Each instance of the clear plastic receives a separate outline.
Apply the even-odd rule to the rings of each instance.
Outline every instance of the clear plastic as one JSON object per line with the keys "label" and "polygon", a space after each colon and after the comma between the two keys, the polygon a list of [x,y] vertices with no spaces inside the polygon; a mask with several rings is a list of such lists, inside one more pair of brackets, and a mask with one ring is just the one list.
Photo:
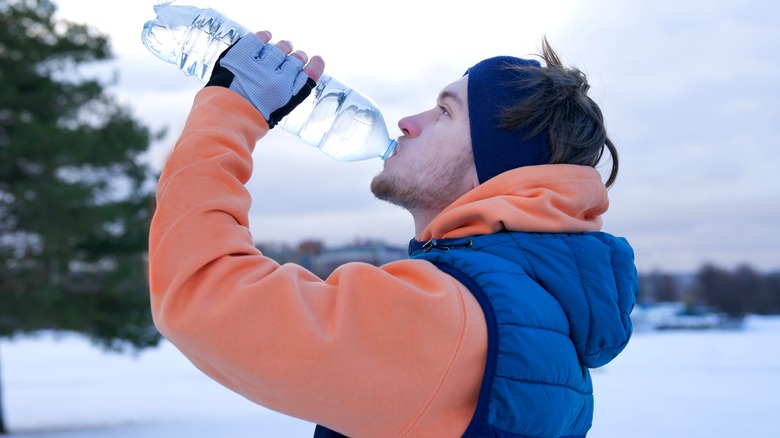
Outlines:
{"label": "clear plastic", "polygon": [[[323,75],[311,95],[278,124],[283,129],[298,136],[306,143],[316,147],[336,160],[353,161],[375,158],[386,159],[393,154],[396,144],[395,140],[390,139],[383,116],[372,100],[329,76]],[[163,61],[176,65],[185,75],[194,76],[206,83],[219,56],[230,45],[249,32],[246,28],[213,9],[200,7],[200,2],[166,1],[153,6],[157,17],[143,24],[142,40],[147,49]]]}

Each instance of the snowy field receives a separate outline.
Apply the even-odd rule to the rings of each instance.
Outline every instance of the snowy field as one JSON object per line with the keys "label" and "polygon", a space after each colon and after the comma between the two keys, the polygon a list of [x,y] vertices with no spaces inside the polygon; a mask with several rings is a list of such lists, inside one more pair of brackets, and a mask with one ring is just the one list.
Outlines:
{"label": "snowy field", "polygon": [[[58,438],[265,437],[311,437],[313,425],[265,410],[222,388],[199,373],[169,344],[142,352],[137,356],[105,354],[77,335],[45,336],[0,342],[0,372],[3,384],[3,405],[12,437]],[[596,395],[596,415],[589,438],[646,437],[731,437],[780,438],[780,318],[751,317],[741,331],[638,332],[627,350],[612,363],[593,372]]]}

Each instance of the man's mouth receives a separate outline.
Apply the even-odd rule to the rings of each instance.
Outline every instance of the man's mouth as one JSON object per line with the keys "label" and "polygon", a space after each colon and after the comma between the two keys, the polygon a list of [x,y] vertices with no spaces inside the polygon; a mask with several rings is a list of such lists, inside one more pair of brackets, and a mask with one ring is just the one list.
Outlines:
{"label": "man's mouth", "polygon": [[394,156],[398,154],[401,147],[401,142],[403,141],[402,137],[398,137],[396,140],[396,144],[392,152],[388,157],[389,158]]}

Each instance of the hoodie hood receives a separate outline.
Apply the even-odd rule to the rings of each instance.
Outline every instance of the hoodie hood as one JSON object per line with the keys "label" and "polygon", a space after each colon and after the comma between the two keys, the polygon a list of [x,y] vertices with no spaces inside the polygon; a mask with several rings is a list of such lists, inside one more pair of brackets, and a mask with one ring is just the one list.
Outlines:
{"label": "hoodie hood", "polygon": [[[592,368],[604,365],[620,353],[627,344],[632,332],[630,317],[638,289],[633,250],[625,239],[601,232],[601,215],[608,207],[607,192],[597,171],[589,167],[570,165],[542,165],[513,170],[490,180],[463,196],[435,218],[424,231],[421,239],[412,242],[410,251],[417,254],[431,248],[452,248],[468,245],[467,259],[470,251],[497,256],[477,263],[486,263],[499,272],[520,269],[558,302],[568,321],[568,332],[582,364]],[[438,259],[445,262],[451,251],[443,251]],[[524,232],[528,234],[509,233],[505,231]]]}
{"label": "hoodie hood", "polygon": [[574,233],[600,231],[602,224],[601,216],[609,207],[608,195],[599,173],[591,167],[565,164],[553,164],[519,168],[504,173],[481,184],[461,197],[434,218],[417,239],[424,242],[432,239],[453,238],[507,231]]}

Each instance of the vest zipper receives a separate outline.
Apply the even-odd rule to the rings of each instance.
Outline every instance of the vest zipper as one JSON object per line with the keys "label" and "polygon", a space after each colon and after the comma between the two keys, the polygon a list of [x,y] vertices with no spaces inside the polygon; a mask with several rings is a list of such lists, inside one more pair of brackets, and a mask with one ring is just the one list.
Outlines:
{"label": "vest zipper", "polygon": [[423,244],[422,249],[424,253],[426,253],[435,248],[435,249],[448,250],[455,247],[461,247],[470,248],[473,244],[473,240],[468,240],[462,243],[445,244],[441,244],[434,238],[433,238]]}

